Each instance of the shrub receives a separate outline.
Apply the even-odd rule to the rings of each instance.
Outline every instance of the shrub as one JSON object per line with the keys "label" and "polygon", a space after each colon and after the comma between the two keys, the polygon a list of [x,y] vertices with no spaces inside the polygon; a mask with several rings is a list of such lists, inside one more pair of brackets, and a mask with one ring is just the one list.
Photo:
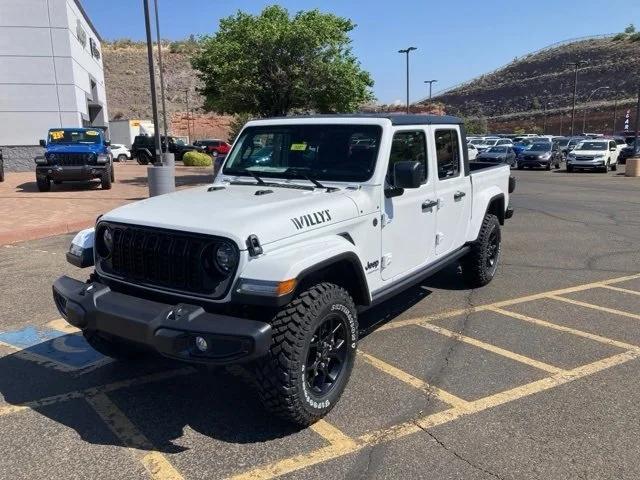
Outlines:
{"label": "shrub", "polygon": [[640,32],[637,32],[630,35],[629,38],[632,42],[636,42],[640,41]]}
{"label": "shrub", "polygon": [[622,41],[626,39],[627,38],[627,34],[625,33],[618,33],[611,39],[614,41]]}
{"label": "shrub", "polygon": [[195,151],[187,151],[183,156],[183,164],[186,166],[194,166],[201,167],[212,166],[212,158],[207,154]]}

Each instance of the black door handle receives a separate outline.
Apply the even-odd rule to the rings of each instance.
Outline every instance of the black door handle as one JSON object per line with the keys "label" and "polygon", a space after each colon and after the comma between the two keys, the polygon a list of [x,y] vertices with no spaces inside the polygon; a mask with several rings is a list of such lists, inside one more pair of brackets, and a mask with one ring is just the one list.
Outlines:
{"label": "black door handle", "polygon": [[437,206],[440,203],[436,200],[428,200],[422,203],[422,211],[428,210],[432,208]]}
{"label": "black door handle", "polygon": [[462,198],[466,195],[466,193],[461,191],[459,191],[454,194],[454,200],[458,200]]}

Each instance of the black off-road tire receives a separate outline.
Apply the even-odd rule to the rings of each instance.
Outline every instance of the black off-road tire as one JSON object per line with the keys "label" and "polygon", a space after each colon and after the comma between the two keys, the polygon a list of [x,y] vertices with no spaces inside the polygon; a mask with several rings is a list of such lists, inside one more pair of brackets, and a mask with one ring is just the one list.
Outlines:
{"label": "black off-road tire", "polygon": [[110,179],[113,184],[115,181],[115,171],[113,163],[112,162],[110,169]]}
{"label": "black off-road tire", "polygon": [[[261,399],[266,409],[287,421],[301,427],[306,427],[324,417],[335,405],[345,388],[351,373],[355,359],[358,333],[358,324],[356,307],[350,295],[345,289],[330,283],[320,283],[309,288],[300,294],[291,302],[280,310],[272,321],[273,335],[270,353],[255,365],[255,377]],[[318,397],[307,384],[308,357],[313,352],[311,344],[313,337],[317,339],[316,330],[329,319],[338,323],[341,327],[344,334],[345,358],[341,368],[330,388],[324,395]]]}
{"label": "black off-road tire", "polygon": [[152,160],[150,156],[144,152],[142,152],[137,154],[136,159],[139,165],[148,165],[151,161]]}
{"label": "black off-road tire", "polygon": [[47,192],[51,190],[51,183],[50,179],[46,178],[36,178],[37,186],[38,190],[41,192]]}
{"label": "black off-road tire", "polygon": [[[470,287],[475,288],[484,286],[491,282],[496,273],[499,262],[501,251],[501,231],[498,218],[492,214],[486,214],[483,221],[477,240],[471,245],[471,250],[462,260],[462,270],[465,281]],[[493,242],[497,240],[497,245]]]}
{"label": "black off-road tire", "polygon": [[112,187],[112,176],[111,172],[112,170],[113,169],[109,168],[103,172],[100,178],[101,180],[101,186],[103,190],[110,190]]}
{"label": "black off-road tire", "polygon": [[143,355],[144,351],[131,345],[113,338],[109,339],[101,335],[94,331],[82,331],[83,335],[88,344],[95,350],[101,354],[114,359],[121,360],[128,360],[137,358]]}

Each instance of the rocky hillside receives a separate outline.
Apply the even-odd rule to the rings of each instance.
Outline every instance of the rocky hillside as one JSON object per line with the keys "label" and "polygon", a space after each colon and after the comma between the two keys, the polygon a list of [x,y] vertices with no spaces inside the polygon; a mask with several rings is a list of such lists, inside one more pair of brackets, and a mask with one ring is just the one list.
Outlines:
{"label": "rocky hillside", "polygon": [[593,97],[594,109],[608,109],[613,103],[614,98],[621,100],[625,107],[635,99],[640,65],[640,34],[636,33],[581,40],[559,44],[517,59],[497,71],[481,76],[433,98],[443,103],[448,113],[466,116],[482,115],[501,123],[501,119],[508,120],[508,116],[534,111],[534,115],[540,116],[545,104],[547,108],[559,114],[572,105],[574,70],[568,63],[586,59],[588,64],[580,68],[577,100],[578,104],[584,103],[595,88],[606,86],[610,88],[599,92]]}

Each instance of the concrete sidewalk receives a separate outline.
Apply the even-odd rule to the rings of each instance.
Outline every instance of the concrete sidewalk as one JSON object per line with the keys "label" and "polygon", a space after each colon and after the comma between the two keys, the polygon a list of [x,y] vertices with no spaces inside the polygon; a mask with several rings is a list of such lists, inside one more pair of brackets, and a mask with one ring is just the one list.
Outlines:
{"label": "concrete sidewalk", "polygon": [[[111,190],[102,190],[98,181],[88,182],[73,182],[60,185],[52,185],[51,192],[38,192],[34,172],[6,173],[6,181],[0,184],[0,245],[50,236],[76,231],[94,225],[97,216],[121,205],[146,198],[148,194],[146,167],[134,163],[122,164],[115,163],[115,181]],[[203,168],[176,166],[176,185],[180,188],[213,182],[212,167]]]}

